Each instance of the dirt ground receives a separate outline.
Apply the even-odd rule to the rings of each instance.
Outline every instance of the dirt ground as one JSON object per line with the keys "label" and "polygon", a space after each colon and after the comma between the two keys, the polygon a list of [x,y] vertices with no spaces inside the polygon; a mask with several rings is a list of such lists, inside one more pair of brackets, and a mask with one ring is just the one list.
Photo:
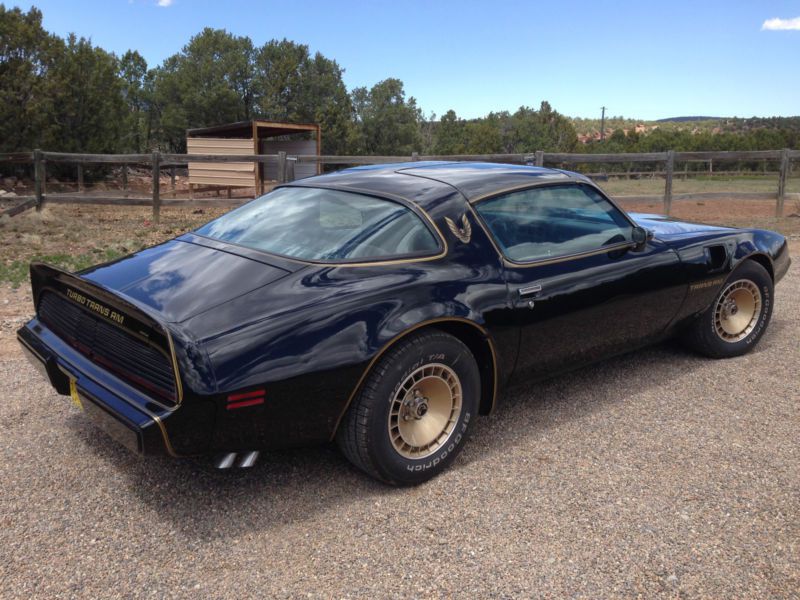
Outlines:
{"label": "dirt ground", "polygon": [[[66,398],[57,395],[18,351],[13,332],[32,310],[25,287],[3,286],[0,373],[0,590],[3,598],[532,598],[799,598],[800,583],[800,381],[800,256],[795,252],[793,268],[777,287],[772,324],[752,354],[718,362],[693,355],[669,342],[541,383],[509,391],[496,414],[478,420],[463,452],[444,475],[413,489],[391,489],[358,473],[332,446],[268,453],[250,471],[219,474],[190,461],[138,458],[95,430]],[[158,227],[143,225],[144,213],[79,219],[54,208],[49,217],[76,253],[129,239],[153,242],[209,215],[174,214]],[[61,247],[41,239],[45,252]]]}
{"label": "dirt ground", "polygon": [[0,261],[6,263],[36,255],[43,255],[101,253],[111,248],[124,252],[131,252],[181,234],[225,212],[227,208],[162,207],[160,222],[154,224],[151,209],[146,207],[116,207],[69,204],[65,205],[46,205],[42,211],[29,210],[17,216],[0,220]]}
{"label": "dirt ground", "polygon": [[[671,217],[691,221],[739,227],[754,227],[775,230],[794,240],[800,239],[800,202],[796,201],[787,202],[784,207],[784,218],[775,218],[775,200],[747,200],[707,199],[702,201],[692,200],[673,200]],[[621,200],[620,204],[626,211],[663,214],[663,204],[658,201],[633,201]]]}
{"label": "dirt ground", "polygon": [[[797,598],[800,587],[800,450],[797,433],[800,422],[800,344],[800,217],[774,218],[772,202],[676,201],[674,216],[707,222],[778,229],[790,238],[795,252],[792,271],[778,287],[772,325],[754,353],[728,361],[702,360],[670,342],[535,386],[511,391],[497,414],[479,421],[463,453],[446,474],[418,488],[397,490],[380,485],[354,470],[332,446],[268,454],[250,472],[217,473],[190,462],[137,458],[96,432],[22,357],[14,333],[33,313],[25,268],[36,257],[76,268],[118,256],[178,235],[218,215],[223,209],[164,208],[160,224],[151,223],[150,209],[55,205],[0,222],[0,450],[0,596],[11,598],[96,597],[120,598],[375,597],[688,597]],[[660,212],[660,203],[623,203],[628,210]]]}

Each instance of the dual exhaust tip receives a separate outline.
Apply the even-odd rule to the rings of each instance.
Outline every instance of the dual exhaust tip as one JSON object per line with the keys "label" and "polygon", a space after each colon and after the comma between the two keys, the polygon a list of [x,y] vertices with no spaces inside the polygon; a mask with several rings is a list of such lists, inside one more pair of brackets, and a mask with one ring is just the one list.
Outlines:
{"label": "dual exhaust tip", "polygon": [[214,467],[221,470],[229,469],[233,467],[240,468],[251,468],[256,462],[260,453],[259,451],[250,451],[242,453],[232,452],[221,454],[214,459]]}

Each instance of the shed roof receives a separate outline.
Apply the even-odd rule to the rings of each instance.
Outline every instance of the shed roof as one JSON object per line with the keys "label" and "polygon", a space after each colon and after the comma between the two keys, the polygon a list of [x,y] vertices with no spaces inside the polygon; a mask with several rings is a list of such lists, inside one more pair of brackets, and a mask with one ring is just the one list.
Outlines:
{"label": "shed roof", "polygon": [[241,137],[251,139],[255,129],[258,138],[264,138],[283,135],[288,135],[319,130],[319,125],[311,123],[288,123],[260,120],[249,120],[210,127],[187,129],[187,137]]}

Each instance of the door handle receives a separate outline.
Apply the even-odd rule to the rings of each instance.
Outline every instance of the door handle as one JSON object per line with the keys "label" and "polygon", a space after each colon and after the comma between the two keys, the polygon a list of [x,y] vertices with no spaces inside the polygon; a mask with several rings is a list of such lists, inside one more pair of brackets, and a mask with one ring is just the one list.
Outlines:
{"label": "door handle", "polygon": [[518,289],[518,294],[520,299],[530,298],[534,297],[539,294],[542,290],[542,286],[538,284],[528,286]]}
{"label": "door handle", "polygon": [[529,309],[533,309],[535,307],[535,303],[534,298],[542,291],[542,286],[538,284],[533,285],[524,287],[518,289],[518,295],[520,300],[527,300],[527,304]]}

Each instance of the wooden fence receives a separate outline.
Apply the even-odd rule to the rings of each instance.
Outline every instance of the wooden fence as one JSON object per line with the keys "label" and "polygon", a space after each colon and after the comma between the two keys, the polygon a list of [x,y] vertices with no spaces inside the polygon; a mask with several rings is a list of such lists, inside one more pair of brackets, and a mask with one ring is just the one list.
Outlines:
{"label": "wooden fence", "polygon": [[[158,222],[161,205],[188,204],[188,200],[164,199],[160,189],[160,177],[163,169],[170,169],[173,187],[175,182],[175,169],[196,162],[220,163],[239,162],[277,163],[278,184],[294,180],[294,164],[299,163],[318,163],[322,165],[364,165],[421,161],[479,161],[563,167],[575,170],[580,165],[654,165],[659,168],[665,182],[663,195],[633,196],[625,198],[640,200],[662,200],[664,214],[670,214],[674,198],[711,198],[772,199],[776,200],[775,213],[778,217],[783,215],[787,183],[792,160],[800,158],[800,150],[785,149],[761,151],[678,152],[611,154],[551,153],[540,151],[523,154],[447,155],[376,156],[288,155],[284,152],[274,155],[231,155],[171,154],[155,152],[151,154],[76,154],[36,150],[28,153],[0,154],[0,163],[32,163],[34,175],[34,195],[19,197],[20,203],[2,213],[12,216],[34,206],[38,211],[48,202],[79,202],[95,204],[140,205],[152,205],[154,221]],[[778,161],[779,167],[775,193],[761,193],[711,192],[673,195],[673,180],[676,175],[675,164],[690,161],[740,162],[745,161]],[[86,165],[120,165],[124,196],[84,196],[72,194],[50,193],[46,192],[46,166],[50,162],[76,165],[79,192],[84,191],[83,170]],[[152,174],[152,191],[148,197],[130,198],[128,192],[128,171],[131,165],[146,165]]]}

